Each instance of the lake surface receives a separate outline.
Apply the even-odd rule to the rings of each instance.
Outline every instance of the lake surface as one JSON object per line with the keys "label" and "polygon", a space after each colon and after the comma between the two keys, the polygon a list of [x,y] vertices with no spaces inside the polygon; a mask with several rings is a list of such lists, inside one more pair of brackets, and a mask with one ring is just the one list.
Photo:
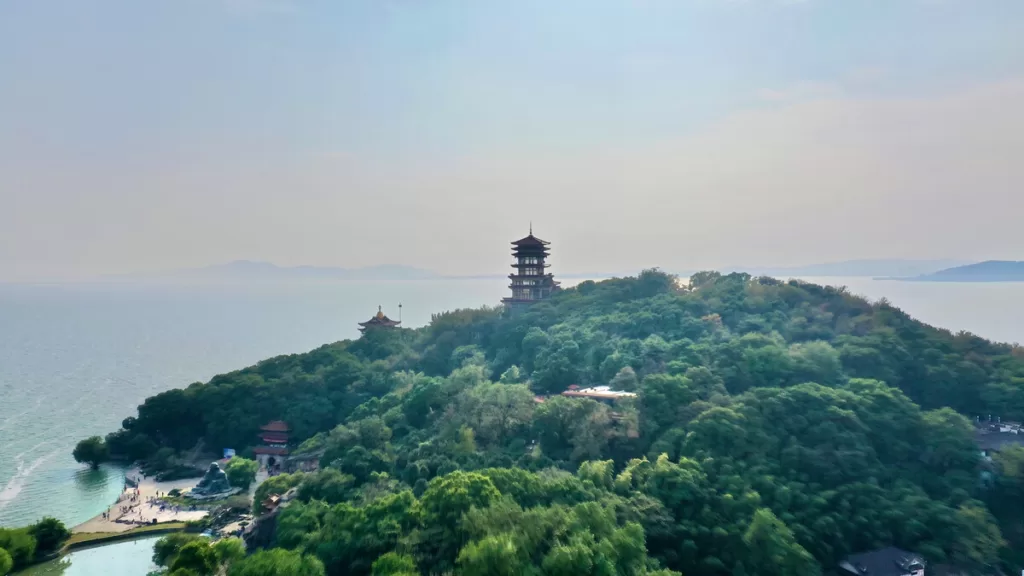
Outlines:
{"label": "lake surface", "polygon": [[[496,304],[507,290],[505,279],[412,282],[233,286],[77,285],[51,286],[0,286],[0,526],[24,525],[50,514],[73,526],[95,515],[116,498],[122,486],[121,469],[111,466],[93,472],[75,463],[69,454],[77,441],[85,436],[110,432],[148,396],[246,366],[275,355],[307,351],[322,344],[358,336],[356,323],[368,319],[381,304],[389,317],[398,317],[397,303],[402,302],[403,325],[413,327],[428,323],[432,312]],[[820,278],[807,280],[846,287],[873,300],[884,297],[922,321],[954,330],[967,330],[1002,342],[1024,341],[1024,283],[910,283],[854,278]],[[82,574],[74,564],[87,565],[93,553],[122,554],[152,545],[139,542],[76,553],[65,574]],[[107,573],[146,574],[143,567]],[[59,569],[53,562],[44,569]]]}
{"label": "lake surface", "polygon": [[431,313],[461,307],[497,304],[506,289],[504,280],[468,280],[362,284],[364,283],[243,286],[153,286],[131,285],[0,286],[0,526],[23,525],[50,514],[73,526],[101,512],[122,490],[121,470],[111,466],[93,472],[74,462],[70,454],[75,443],[83,437],[109,433],[148,396],[246,366],[275,355],[307,351],[322,344],[359,336],[356,322],[368,320],[381,304],[393,318],[401,301],[404,325],[419,326],[429,322]]}
{"label": "lake surface", "polygon": [[99,575],[122,576],[143,576],[158,567],[152,562],[153,546],[159,536],[155,536],[138,540],[122,542],[76,551],[58,560],[34,566],[20,572],[17,576],[94,576]]}
{"label": "lake surface", "polygon": [[1009,343],[1024,342],[1024,282],[987,283],[904,282],[898,281],[876,280],[863,277],[822,277],[800,279],[822,285],[845,286],[853,293],[875,301],[883,297],[915,318],[932,325],[956,331],[967,331],[992,340]]}

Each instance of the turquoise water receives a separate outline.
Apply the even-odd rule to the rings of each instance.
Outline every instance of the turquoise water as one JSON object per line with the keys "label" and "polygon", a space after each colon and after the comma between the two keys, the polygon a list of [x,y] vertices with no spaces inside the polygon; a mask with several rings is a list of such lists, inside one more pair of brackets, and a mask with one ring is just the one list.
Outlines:
{"label": "turquoise water", "polygon": [[70,454],[75,443],[85,436],[110,432],[148,396],[251,364],[271,356],[309,350],[325,343],[358,336],[356,323],[370,318],[381,304],[389,315],[398,317],[397,304],[402,301],[405,325],[418,326],[429,322],[431,313],[441,310],[497,303],[506,289],[504,280],[231,286],[78,285],[68,286],[0,286],[0,526],[24,525],[50,514],[73,526],[101,512],[120,492],[122,477],[116,466],[92,472],[74,462]]}
{"label": "turquoise water", "polygon": [[157,568],[152,562],[153,544],[159,536],[137,540],[117,543],[76,551],[58,560],[38,565],[18,573],[18,576],[94,576],[99,575],[122,576],[141,576]]}
{"label": "turquoise water", "polygon": [[[121,489],[121,470],[110,465],[93,472],[75,463],[69,454],[77,439],[114,430],[146,397],[280,354],[306,351],[325,343],[358,336],[356,322],[368,319],[381,304],[390,316],[397,317],[397,302],[403,302],[403,324],[414,327],[428,323],[431,313],[454,308],[496,304],[506,290],[506,280],[481,280],[257,286],[154,286],[132,285],[0,286],[0,526],[24,525],[50,514],[73,526],[101,512]],[[820,278],[817,282],[848,286],[852,292],[876,299],[884,296],[920,320],[955,330],[967,330],[1001,341],[1024,341],[1024,283],[994,284],[910,283],[875,281],[865,278]],[[145,575],[152,541],[139,541],[75,553],[70,560],[38,567],[30,574],[107,574]],[[93,569],[124,561],[117,570]]]}

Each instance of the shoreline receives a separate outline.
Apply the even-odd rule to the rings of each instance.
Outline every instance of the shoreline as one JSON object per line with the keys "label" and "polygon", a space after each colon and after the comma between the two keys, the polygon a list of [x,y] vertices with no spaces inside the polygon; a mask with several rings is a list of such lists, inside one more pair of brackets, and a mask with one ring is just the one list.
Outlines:
{"label": "shoreline", "polygon": [[201,519],[210,513],[206,510],[185,510],[172,506],[155,504],[151,501],[159,493],[164,494],[174,489],[185,491],[195,486],[199,482],[198,478],[161,482],[143,476],[139,467],[133,466],[124,471],[124,487],[117,499],[99,514],[71,528],[72,534],[122,533],[130,531],[136,528],[174,522],[187,522]]}
{"label": "shoreline", "polygon": [[160,536],[175,532],[185,531],[187,526],[184,522],[169,522],[146,526],[141,526],[122,532],[84,533],[75,533],[53,559],[73,552],[93,548],[130,541]]}

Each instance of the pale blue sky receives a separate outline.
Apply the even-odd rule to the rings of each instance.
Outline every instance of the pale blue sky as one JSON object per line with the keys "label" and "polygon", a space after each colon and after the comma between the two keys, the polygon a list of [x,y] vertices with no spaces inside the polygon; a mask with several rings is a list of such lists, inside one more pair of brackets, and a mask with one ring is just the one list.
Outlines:
{"label": "pale blue sky", "polygon": [[[1019,167],[1024,69],[1024,3],[1019,0],[822,0],[312,1],[286,0],[64,1],[7,0],[0,10],[0,279],[52,278],[196,265],[241,258],[326,265],[413,264],[458,274],[503,270],[507,243],[533,219],[563,257],[557,264],[567,271],[725,265],[740,262],[765,265],[879,256],[1024,259],[1022,235],[999,233],[1007,210],[1023,208]],[[985,227],[952,242],[950,225]],[[835,231],[835,242],[809,246],[805,238]]]}

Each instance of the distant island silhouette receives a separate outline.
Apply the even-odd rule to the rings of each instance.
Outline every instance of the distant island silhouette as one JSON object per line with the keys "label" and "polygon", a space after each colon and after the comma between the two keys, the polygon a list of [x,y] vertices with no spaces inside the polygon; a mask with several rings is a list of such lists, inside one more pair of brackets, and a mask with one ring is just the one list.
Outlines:
{"label": "distant island silhouette", "polygon": [[1024,281],[1024,261],[1005,261],[991,260],[973,264],[948,268],[928,274],[924,274],[912,277],[894,278],[884,278],[892,280],[932,282],[1017,282]]}
{"label": "distant island silhouette", "polygon": [[[283,266],[264,261],[238,260],[230,262],[201,267],[153,273],[106,276],[106,280],[151,281],[228,282],[359,281],[477,280],[506,278],[506,274],[484,273],[480,274],[446,275],[428,269],[394,264],[350,268],[321,266]],[[725,266],[717,269],[724,273],[742,272],[757,276],[768,276],[780,278],[807,277],[870,277],[883,280],[933,281],[1005,281],[1024,280],[1024,262],[1004,262],[992,261],[972,264],[966,261],[945,259],[923,260],[895,259],[861,259],[793,266]],[[563,278],[576,280],[634,276],[638,271],[561,273]],[[672,270],[681,277],[688,277],[699,270]],[[1016,266],[1016,272],[1005,270]]]}
{"label": "distant island silhouette", "polygon": [[205,282],[241,282],[326,281],[404,281],[437,279],[443,277],[432,271],[403,265],[382,265],[366,267],[350,268],[311,266],[281,266],[268,262],[260,261],[239,260],[230,262],[203,267],[147,274],[136,274],[118,277],[127,280],[181,280]]}
{"label": "distant island silhouette", "polygon": [[722,272],[744,272],[757,276],[770,276],[782,278],[795,277],[839,277],[844,276],[855,277],[907,277],[931,274],[947,268],[962,266],[970,263],[969,261],[945,259],[921,260],[899,259],[859,259],[788,267],[754,266],[732,266],[723,268]]}

